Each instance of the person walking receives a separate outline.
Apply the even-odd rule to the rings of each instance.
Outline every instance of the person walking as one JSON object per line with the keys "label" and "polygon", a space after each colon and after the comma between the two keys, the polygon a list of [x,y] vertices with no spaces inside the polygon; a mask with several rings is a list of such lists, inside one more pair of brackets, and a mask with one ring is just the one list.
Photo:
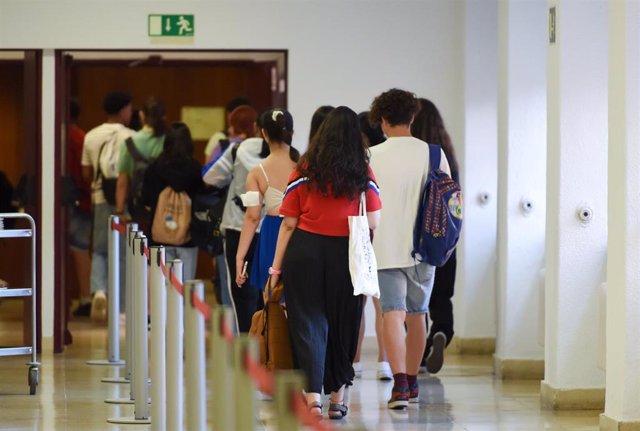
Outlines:
{"label": "person walking", "polygon": [[330,395],[329,417],[336,420],[344,417],[348,410],[344,400],[345,387],[351,384],[354,377],[352,364],[356,349],[363,303],[361,294],[355,297],[349,269],[349,230],[348,217],[358,215],[362,193],[366,195],[366,210],[371,228],[376,229],[381,206],[377,184],[368,163],[368,151],[363,142],[356,112],[341,105],[328,114],[291,176],[280,211],[284,219],[280,228],[274,259],[269,272],[271,285],[275,286],[282,275],[287,304],[289,328],[295,362],[306,375],[305,397],[311,414],[322,416],[321,390]]}
{"label": "person walking", "polygon": [[[455,249],[443,267],[436,268],[434,285],[429,304],[429,311],[426,323],[431,319],[432,325],[428,334],[426,347],[422,362],[429,373],[434,374],[440,371],[444,362],[444,350],[450,343],[454,334],[454,319],[451,299],[454,294],[457,261]],[[441,115],[435,104],[427,99],[419,98],[420,110],[417,114],[411,128],[412,135],[428,143],[440,145],[445,155],[450,167],[452,179],[459,184],[459,169],[454,147],[445,126]]]}
{"label": "person walking", "polygon": [[[246,289],[263,289],[269,276],[268,269],[273,261],[277,239],[282,219],[279,212],[289,178],[299,158],[299,152],[291,146],[293,134],[293,117],[285,109],[273,108],[262,113],[259,121],[261,133],[268,144],[270,152],[269,156],[249,173],[246,184],[246,193],[242,195],[243,203],[247,209],[244,219],[236,256],[236,283],[242,288],[249,277],[249,284]],[[261,219],[263,205],[267,211],[262,222],[260,235],[249,276],[243,269],[247,253]]]}
{"label": "person walking", "polygon": [[[371,106],[370,118],[373,123],[380,125],[387,138],[385,142],[371,148],[371,166],[377,174],[382,192],[381,196],[385,204],[381,214],[380,226],[373,244],[377,259],[380,288],[380,301],[383,314],[384,343],[393,374],[394,384],[388,404],[389,409],[405,409],[410,402],[419,402],[419,389],[417,377],[426,342],[426,329],[425,318],[433,285],[435,268],[425,263],[418,263],[411,256],[413,245],[413,231],[421,195],[428,175],[430,163],[428,143],[411,136],[411,125],[419,108],[418,100],[413,93],[397,89],[391,89],[375,98]],[[450,173],[446,157],[442,156],[440,168],[445,172]]]}
{"label": "person walking", "polygon": [[[93,224],[90,287],[92,299],[90,316],[92,320],[102,322],[106,321],[107,315],[107,256],[108,222],[109,216],[115,212],[115,194],[105,193],[104,186],[108,181],[114,181],[117,176],[117,164],[119,153],[119,143],[132,135],[133,131],[123,125],[129,123],[132,111],[131,98],[128,94],[115,91],[107,94],[102,104],[107,117],[107,121],[89,131],[85,136],[81,159],[82,175],[85,180],[91,183],[92,197]],[[122,308],[124,301],[124,253],[121,248],[120,279],[121,292],[120,299]]]}
{"label": "person walking", "polygon": [[204,186],[201,176],[202,165],[194,159],[194,147],[190,131],[187,125],[181,122],[177,122],[170,125],[165,137],[162,152],[145,172],[142,193],[142,198],[145,205],[151,208],[151,218],[148,222],[151,245],[165,245],[165,261],[180,259],[183,263],[183,280],[195,280],[196,273],[198,249],[190,239],[180,244],[166,244],[154,238],[154,216],[160,195],[168,186],[177,193],[185,192],[192,199]]}
{"label": "person walking", "polygon": [[[246,209],[240,197],[246,190],[246,181],[250,171],[269,155],[269,148],[262,138],[256,137],[257,131],[256,119],[258,114],[251,107],[244,105],[234,109],[231,118],[237,112],[251,110],[253,121],[251,125],[251,129],[247,134],[248,138],[239,143],[229,146],[221,156],[213,163],[204,168],[203,179],[205,183],[220,188],[229,187],[227,198],[220,227],[224,235],[224,249],[226,268],[228,279],[227,286],[223,286],[230,295],[231,302],[235,312],[238,332],[246,333],[250,330],[252,314],[262,306],[262,296],[257,289],[241,289],[236,283],[236,256]],[[245,259],[251,268],[254,250],[259,236],[260,225],[256,229],[256,234],[247,252]]]}

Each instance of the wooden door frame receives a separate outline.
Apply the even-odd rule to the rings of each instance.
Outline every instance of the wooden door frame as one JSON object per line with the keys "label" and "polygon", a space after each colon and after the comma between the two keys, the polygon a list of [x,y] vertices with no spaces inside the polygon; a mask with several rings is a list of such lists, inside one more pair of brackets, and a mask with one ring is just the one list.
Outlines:
{"label": "wooden door frame", "polygon": [[[278,95],[276,88],[277,99],[286,109],[288,101],[288,49],[198,49],[194,50],[176,49],[55,49],[55,147],[54,151],[55,175],[55,202],[60,204],[62,195],[63,156],[62,151],[66,149],[61,136],[66,117],[67,92],[68,88],[67,83],[63,81],[67,79],[64,64],[64,55],[71,52],[105,52],[116,53],[137,52],[150,55],[173,52],[206,53],[251,53],[277,52],[284,55],[284,68],[283,75],[286,83],[283,94]],[[66,247],[67,241],[64,208],[57,204],[54,211],[55,246],[54,261],[54,353],[64,352],[65,338],[65,331],[67,327],[65,276]],[[39,139],[38,153],[40,166],[42,162],[41,139]],[[41,176],[39,169],[38,197],[40,197]],[[40,101],[38,113],[42,109]],[[40,267],[38,267],[38,277],[40,277]],[[42,124],[38,123],[38,132]],[[167,60],[173,62],[181,60]]]}

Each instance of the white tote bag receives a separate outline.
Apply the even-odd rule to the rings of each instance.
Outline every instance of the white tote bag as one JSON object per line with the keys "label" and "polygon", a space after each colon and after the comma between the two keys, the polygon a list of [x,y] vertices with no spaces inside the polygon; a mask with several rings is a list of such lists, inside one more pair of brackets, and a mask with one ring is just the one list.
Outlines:
{"label": "white tote bag", "polygon": [[377,263],[373,248],[370,239],[369,223],[366,214],[366,200],[365,193],[362,193],[359,206],[359,211],[357,216],[349,216],[348,219],[350,232],[349,239],[349,267],[352,283],[354,287],[354,295],[364,295],[379,298],[380,295],[377,272]]}

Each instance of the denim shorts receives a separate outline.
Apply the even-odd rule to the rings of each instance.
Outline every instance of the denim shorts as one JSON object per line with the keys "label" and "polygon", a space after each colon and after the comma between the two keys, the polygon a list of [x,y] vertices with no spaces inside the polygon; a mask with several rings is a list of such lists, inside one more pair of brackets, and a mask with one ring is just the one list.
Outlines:
{"label": "denim shorts", "polygon": [[68,233],[69,235],[69,246],[82,250],[88,250],[90,245],[91,231],[92,219],[91,214],[86,214],[81,212],[76,208],[74,208],[71,213],[69,221]]}
{"label": "denim shorts", "polygon": [[417,265],[405,268],[389,269],[379,270],[378,274],[380,290],[380,302],[383,313],[391,311],[405,311],[411,314],[419,314],[428,312],[429,303],[434,281],[435,267],[424,263],[418,263]]}

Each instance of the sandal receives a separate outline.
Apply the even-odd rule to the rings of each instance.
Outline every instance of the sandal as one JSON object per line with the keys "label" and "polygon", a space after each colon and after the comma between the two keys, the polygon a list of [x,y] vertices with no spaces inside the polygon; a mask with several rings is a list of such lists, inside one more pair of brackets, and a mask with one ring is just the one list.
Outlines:
{"label": "sandal", "polygon": [[328,411],[330,420],[331,419],[338,420],[343,418],[347,415],[348,409],[348,407],[342,402],[340,403],[330,403],[330,406]]}
{"label": "sandal", "polygon": [[[322,417],[322,403],[318,401],[314,401],[307,405],[307,407],[309,411],[312,415],[317,417],[319,419],[323,418]],[[315,408],[319,409],[319,413],[315,414],[312,410],[313,409],[317,409]]]}

